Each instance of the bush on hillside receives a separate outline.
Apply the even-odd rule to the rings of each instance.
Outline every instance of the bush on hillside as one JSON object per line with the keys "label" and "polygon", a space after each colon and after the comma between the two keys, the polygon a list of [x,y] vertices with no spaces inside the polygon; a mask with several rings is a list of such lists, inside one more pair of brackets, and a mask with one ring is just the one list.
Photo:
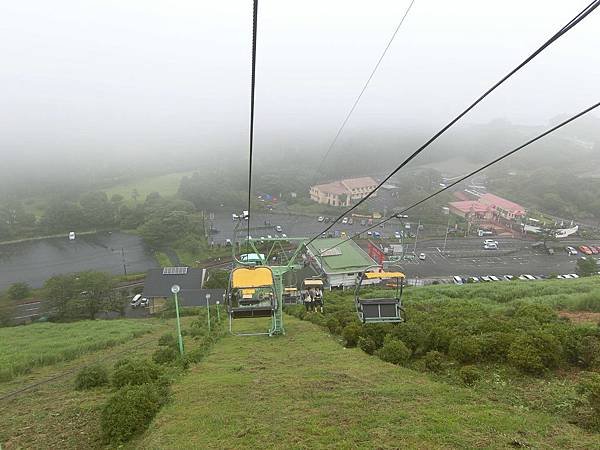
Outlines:
{"label": "bush on hillside", "polygon": [[557,338],[552,335],[545,332],[536,332],[536,333],[520,335],[516,337],[509,349],[508,356],[508,360],[511,365],[523,372],[534,375],[542,375],[549,369],[557,368],[560,363],[562,352],[561,346]]}
{"label": "bush on hillside", "polygon": [[596,373],[584,373],[584,374],[578,386],[577,390],[580,395],[583,395],[585,403],[591,408],[591,412],[590,416],[586,418],[587,425],[595,429],[600,429],[600,374]]}
{"label": "bush on hillside", "polygon": [[403,342],[391,336],[385,338],[383,346],[377,351],[377,356],[384,361],[398,365],[406,363],[411,358],[411,351]]}
{"label": "bush on hillside", "polygon": [[549,306],[544,304],[522,303],[517,306],[512,313],[514,317],[523,321],[528,322],[534,321],[540,324],[551,323],[559,320],[557,313]]}
{"label": "bush on hillside", "polygon": [[18,282],[13,284],[8,288],[7,292],[10,299],[15,300],[20,300],[24,299],[32,293],[28,284],[23,282]]}
{"label": "bush on hillside", "polygon": [[126,385],[139,385],[156,382],[161,378],[162,372],[161,368],[151,361],[140,359],[126,359],[120,361],[115,365],[115,369],[112,378],[112,385],[116,388],[120,388]]}
{"label": "bush on hillside", "polygon": [[422,324],[418,324],[414,322],[407,322],[393,328],[390,334],[404,342],[409,347],[413,353],[418,354],[422,349],[426,347],[427,337],[427,331]]}
{"label": "bush on hillside", "polygon": [[474,384],[482,378],[482,372],[474,366],[466,365],[468,366],[462,366],[459,370],[459,376],[461,380],[465,385],[470,386]]}
{"label": "bush on hillside", "polygon": [[493,332],[491,333],[487,333],[482,335],[477,338],[478,339],[481,351],[481,359],[485,361],[500,362],[507,360],[509,349],[516,336],[514,334],[506,332]]}
{"label": "bush on hillside", "polygon": [[364,337],[360,336],[358,340],[358,346],[366,353],[372,355],[377,349],[376,344],[372,338],[368,337]]}
{"label": "bush on hillside", "polygon": [[444,353],[448,353],[449,346],[452,336],[451,332],[447,329],[443,327],[439,326],[433,326],[430,330],[425,340],[425,351],[436,350]]}
{"label": "bush on hillside", "polygon": [[84,390],[107,385],[109,381],[108,372],[102,365],[91,365],[80,370],[75,379],[75,390]]}
{"label": "bush on hillside", "polygon": [[451,340],[448,352],[449,356],[461,363],[470,363],[477,362],[481,356],[481,348],[479,340],[472,336],[458,336]]}
{"label": "bush on hillside", "polygon": [[585,336],[579,341],[578,350],[579,362],[582,367],[589,368],[596,368],[600,367],[600,339],[595,336]]}
{"label": "bush on hillside", "polygon": [[357,343],[362,331],[362,327],[357,323],[352,323],[345,326],[342,331],[342,338],[344,339],[346,347],[356,347]]}
{"label": "bush on hillside", "polygon": [[178,358],[178,352],[172,347],[161,347],[156,350],[153,354],[152,358],[155,363],[160,364],[168,364],[174,361]]}
{"label": "bush on hillside", "polygon": [[136,385],[127,385],[118,390],[106,403],[101,414],[101,427],[103,438],[111,444],[118,444],[126,442],[136,435],[144,431],[161,407],[168,400],[169,394],[168,387],[153,383]]}
{"label": "bush on hillside", "polygon": [[432,372],[438,372],[442,370],[444,365],[444,355],[438,351],[432,350],[425,354],[422,360],[424,367],[428,370]]}
{"label": "bush on hillside", "polygon": [[176,337],[171,333],[165,333],[159,338],[158,343],[159,346],[170,347],[177,348],[178,343]]}

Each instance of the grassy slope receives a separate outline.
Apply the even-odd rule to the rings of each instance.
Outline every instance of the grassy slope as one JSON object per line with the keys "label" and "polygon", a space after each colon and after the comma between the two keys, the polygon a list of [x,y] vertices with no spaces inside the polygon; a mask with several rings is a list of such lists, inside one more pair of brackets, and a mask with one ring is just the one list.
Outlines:
{"label": "grassy slope", "polygon": [[180,182],[183,177],[192,175],[195,171],[179,172],[163,175],[144,178],[139,178],[127,183],[119,184],[113,187],[106,189],[98,189],[105,191],[109,198],[113,195],[118,193],[124,197],[126,201],[133,200],[131,196],[133,189],[137,189],[139,196],[138,201],[144,202],[147,194],[154,192],[159,192],[162,197],[168,197],[176,194],[179,188]]}
{"label": "grassy slope", "polygon": [[161,412],[141,441],[134,443],[136,448],[373,448],[472,448],[476,447],[505,448],[515,442],[523,442],[538,448],[597,448],[600,444],[600,435],[591,435],[546,413],[530,412],[482,397],[469,389],[436,382],[426,375],[388,364],[357,349],[345,349],[314,325],[288,317],[287,322],[288,335],[281,338],[249,337],[243,338],[228,337],[218,344],[211,355],[175,386],[175,401]]}
{"label": "grassy slope", "polygon": [[[84,391],[74,391],[73,383],[77,370],[74,372],[11,398],[0,401],[0,448],[5,449],[30,448],[74,449],[89,448],[102,448],[99,421],[101,408],[112,391],[108,387]],[[108,368],[123,357],[149,357],[156,350],[159,337],[166,332],[175,332],[175,320],[163,320],[153,319],[154,324],[151,332],[137,339],[132,339],[118,346],[83,355],[74,360],[59,362],[53,365],[37,368],[30,374],[0,384],[0,395],[14,391],[24,386],[48,379],[53,376],[81,366],[98,362]],[[185,326],[194,318],[185,316],[182,320]],[[186,349],[194,344],[186,337]],[[129,322],[144,322],[142,319]]]}
{"label": "grassy slope", "polygon": [[52,364],[59,361],[70,360],[90,352],[113,346],[128,340],[135,336],[139,336],[156,328],[156,321],[134,320],[114,320],[110,321],[84,321],[66,324],[48,323],[41,323],[25,326],[4,328],[0,328],[0,380],[8,380],[33,368]]}

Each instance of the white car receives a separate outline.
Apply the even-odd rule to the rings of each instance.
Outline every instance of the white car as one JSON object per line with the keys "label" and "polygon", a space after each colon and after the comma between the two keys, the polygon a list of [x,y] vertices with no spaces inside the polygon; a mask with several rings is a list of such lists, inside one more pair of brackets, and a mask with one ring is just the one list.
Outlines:
{"label": "white car", "polygon": [[342,224],[347,224],[349,219],[346,217],[345,216],[342,220]]}
{"label": "white car", "polygon": [[578,275],[574,273],[570,274],[568,274],[572,277],[570,278],[575,278],[575,279],[579,278],[579,275]]}
{"label": "white car", "polygon": [[493,276],[489,276],[489,277],[491,280],[492,281],[499,281],[501,280],[497,277],[492,275]]}
{"label": "white car", "polygon": [[69,240],[75,240],[75,232],[71,231],[68,236]]}
{"label": "white car", "polygon": [[139,306],[142,300],[142,295],[140,294],[136,294],[132,299],[130,303],[130,306],[133,308]]}
{"label": "white car", "polygon": [[476,283],[480,282],[479,278],[477,277],[470,277],[469,280],[470,278],[471,282]]}
{"label": "white car", "polygon": [[424,253],[420,253],[419,255],[419,259],[421,260],[425,260],[426,258],[426,254]]}
{"label": "white car", "polygon": [[535,281],[536,279],[535,277],[529,274],[524,274],[520,276],[519,277],[520,280],[529,281]]}
{"label": "white car", "polygon": [[457,285],[462,285],[463,283],[463,279],[459,276],[453,276],[453,282]]}
{"label": "white car", "polygon": [[281,236],[283,238],[287,238],[287,235],[284,233],[282,233]]}
{"label": "white car", "polygon": [[498,248],[497,244],[493,243],[487,243],[482,247],[486,250],[498,250]]}
{"label": "white car", "polygon": [[507,281],[510,281],[514,279],[514,276],[512,275],[504,275],[502,278]]}
{"label": "white car", "polygon": [[482,276],[481,279],[481,281],[487,282],[491,281],[490,277],[488,276]]}
{"label": "white car", "polygon": [[319,216],[317,220],[318,222],[322,222],[324,221],[324,217],[323,216]]}
{"label": "white car", "polygon": [[282,233],[282,227],[279,225],[278,224],[275,228],[276,231],[280,233],[281,231]]}
{"label": "white car", "polygon": [[394,237],[397,239],[401,239],[402,237],[401,233],[397,231],[394,233]]}
{"label": "white car", "polygon": [[370,236],[372,236],[372,231],[367,231],[367,235]]}
{"label": "white car", "polygon": [[498,246],[498,241],[496,241],[491,239],[488,239],[484,240],[484,245],[493,245]]}
{"label": "white car", "polygon": [[565,248],[567,249],[566,250],[568,255],[573,256],[578,254],[578,251],[573,247],[569,246]]}
{"label": "white car", "polygon": [[141,298],[139,306],[142,307],[148,307],[149,305],[149,299],[147,298]]}

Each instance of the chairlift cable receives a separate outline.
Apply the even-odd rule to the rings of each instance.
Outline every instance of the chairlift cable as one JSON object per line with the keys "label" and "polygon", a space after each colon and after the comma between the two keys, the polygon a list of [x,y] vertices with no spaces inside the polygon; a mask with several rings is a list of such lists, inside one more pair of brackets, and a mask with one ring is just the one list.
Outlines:
{"label": "chairlift cable", "polygon": [[339,128],[335,136],[321,160],[317,171],[320,171],[324,163],[337,141],[350,118],[357,106],[360,100],[379,67],[387,52],[394,40],[401,27],[412,7],[415,1],[416,0],[411,0],[411,1],[400,21],[379,58],[362,88],[360,92]]}
{"label": "chairlift cable", "polygon": [[591,111],[600,106],[600,102],[598,102],[580,112],[522,144],[481,167],[465,175],[443,188],[433,193],[385,219],[373,225],[327,249],[321,252],[328,251],[350,240],[352,240],[369,231],[414,208],[471,177],[495,164],[516,153],[524,148],[550,134]]}
{"label": "chairlift cable", "polygon": [[318,238],[322,233],[328,231],[345,216],[365,202],[369,198],[394,175],[423,151],[476,106],[491,93],[531,61],[553,43],[565,34],[597,8],[600,4],[600,0],[594,0],[550,38],[529,56],[485,92],[427,141],[416,150],[379,183],[374,189],[361,199],[354,205],[331,222],[324,230],[313,237],[307,244],[308,245]]}
{"label": "chairlift cable", "polygon": [[255,94],[255,83],[256,61],[257,24],[258,4],[258,0],[253,0],[253,24],[252,47],[251,89],[250,104],[250,120],[249,143],[249,158],[248,181],[248,211],[247,238],[250,239],[250,226],[252,190],[252,171],[253,155],[254,133]]}

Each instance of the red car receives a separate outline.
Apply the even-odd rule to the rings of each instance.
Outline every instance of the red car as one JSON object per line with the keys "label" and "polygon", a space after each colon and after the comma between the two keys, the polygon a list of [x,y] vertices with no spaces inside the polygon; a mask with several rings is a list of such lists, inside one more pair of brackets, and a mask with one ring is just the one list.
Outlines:
{"label": "red car", "polygon": [[579,251],[587,255],[591,255],[593,254],[592,250],[589,247],[582,245],[580,246],[579,247]]}
{"label": "red car", "polygon": [[589,246],[589,247],[593,254],[598,254],[600,251],[600,247],[594,246]]}

